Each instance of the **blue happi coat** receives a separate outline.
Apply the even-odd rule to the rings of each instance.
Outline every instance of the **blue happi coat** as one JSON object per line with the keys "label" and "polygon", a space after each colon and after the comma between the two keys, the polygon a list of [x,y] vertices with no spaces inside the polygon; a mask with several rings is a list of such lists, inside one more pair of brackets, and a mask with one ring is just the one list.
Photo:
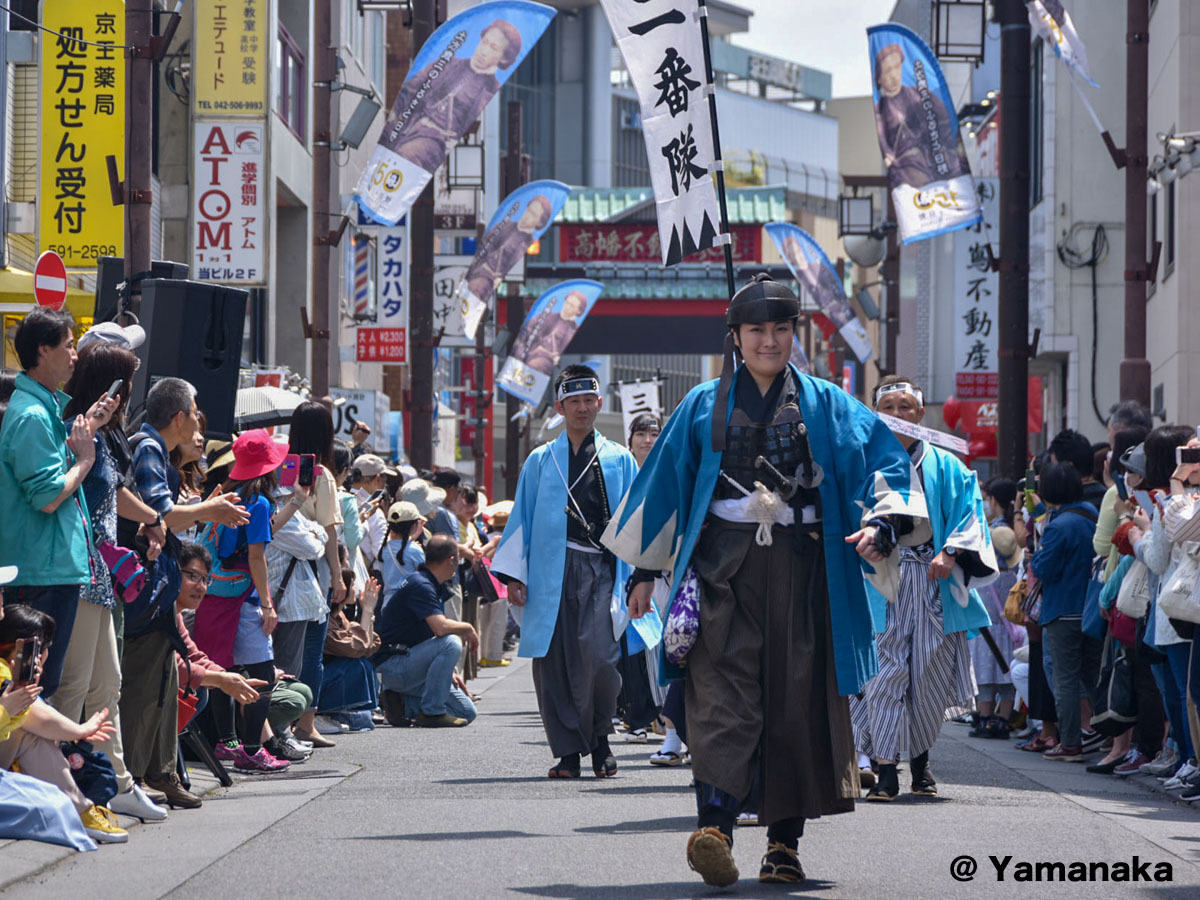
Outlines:
{"label": "blue happi coat", "polygon": [[[492,563],[491,572],[522,582],[527,588],[526,607],[511,607],[521,624],[520,657],[545,657],[554,633],[562,593],[566,552],[568,499],[566,477],[569,471],[569,441],[565,432],[556,439],[533,450],[521,471],[513,509]],[[636,461],[626,448],[595,433],[594,440],[610,504],[615,504],[626,494],[637,472]],[[624,593],[625,584],[633,569],[618,559],[610,605],[615,639],[620,637],[629,622]],[[662,622],[655,614],[633,622],[627,638],[630,654],[656,645],[661,638]]]}
{"label": "blue happi coat", "polygon": [[[799,401],[814,459],[825,472],[820,488],[826,567],[838,688],[842,694],[856,694],[877,669],[872,617],[864,586],[864,574],[893,597],[898,586],[898,551],[876,568],[864,562],[845,539],[873,515],[896,514],[914,517],[917,527],[904,543],[919,543],[929,538],[923,495],[911,483],[912,467],[907,453],[887,427],[867,407],[831,383],[803,375],[793,366],[789,367],[799,386]],[[695,387],[676,409],[606,531],[603,542],[624,561],[643,568],[672,571],[672,585],[679,585],[697,542],[717,482],[722,455],[711,448],[711,426],[718,381],[713,381]],[[729,397],[736,397],[736,378],[750,376],[739,366]]]}
{"label": "blue happi coat", "polygon": [[[925,443],[922,457],[913,464],[920,467],[933,544],[938,552],[949,546],[961,551],[974,551],[989,570],[988,575],[971,577],[969,589],[961,564],[956,564],[949,577],[941,580],[944,634],[964,631],[976,633],[991,624],[988,611],[974,588],[985,586],[997,577],[998,569],[976,473],[949,452]],[[886,625],[886,597],[868,583],[868,593],[877,632],[882,633]]]}

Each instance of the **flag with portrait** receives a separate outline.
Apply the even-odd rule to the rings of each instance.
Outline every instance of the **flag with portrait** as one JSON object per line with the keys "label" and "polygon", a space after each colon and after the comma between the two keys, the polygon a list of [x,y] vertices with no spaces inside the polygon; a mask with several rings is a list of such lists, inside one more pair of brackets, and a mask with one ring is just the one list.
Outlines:
{"label": "flag with portrait", "polygon": [[540,401],[566,348],[587,316],[604,287],[603,283],[584,279],[575,279],[559,283],[542,294],[527,315],[496,382],[499,388],[527,403],[535,404]]}
{"label": "flag with portrait", "polygon": [[487,104],[516,69],[552,21],[556,11],[550,7],[527,0],[492,0],[464,10],[437,29],[418,51],[384,125],[380,138],[357,185],[355,197],[366,216],[392,227],[405,215],[452,149],[477,120]]}
{"label": "flag with portrait", "polygon": [[864,328],[846,299],[841,278],[821,247],[806,231],[789,222],[771,222],[764,227],[804,291],[819,307],[861,362],[867,361],[872,356],[872,345]]}
{"label": "flag with portrait", "polygon": [[657,215],[664,265],[675,265],[691,254],[716,245],[720,219],[716,188],[711,169],[715,154],[709,104],[705,91],[707,80],[697,0],[601,0],[639,101]]}
{"label": "flag with portrait", "polygon": [[982,218],[953,101],[936,58],[919,36],[904,26],[889,23],[867,29],[878,139],[886,167],[901,240],[905,243],[928,238],[976,224]]}

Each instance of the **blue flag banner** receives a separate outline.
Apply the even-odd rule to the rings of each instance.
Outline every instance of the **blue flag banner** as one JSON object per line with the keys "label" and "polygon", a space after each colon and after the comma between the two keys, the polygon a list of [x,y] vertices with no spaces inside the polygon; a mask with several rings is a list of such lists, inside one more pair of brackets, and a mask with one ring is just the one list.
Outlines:
{"label": "blue flag banner", "polygon": [[905,26],[889,23],[867,29],[878,137],[888,176],[902,243],[920,240],[974,225],[982,219],[959,127],[957,113],[936,57],[918,36]]}
{"label": "blue flag banner", "polygon": [[765,228],[796,279],[807,294],[830,320],[859,360],[864,363],[872,356],[872,347],[868,335],[847,301],[840,277],[820,245],[804,230],[789,222],[770,222]]}
{"label": "blue flag banner", "polygon": [[1026,4],[1031,25],[1036,34],[1053,47],[1056,54],[1072,73],[1077,74],[1092,87],[1100,87],[1089,75],[1085,46],[1076,31],[1071,16],[1065,9],[1061,0],[1027,0]]}
{"label": "blue flag banner", "polygon": [[410,208],[448,154],[479,117],[484,107],[513,73],[549,25],[557,11],[547,6],[525,0],[492,0],[467,9],[438,28],[419,50],[388,116],[385,126],[354,194],[364,214],[381,223],[394,226]]}
{"label": "blue flag banner", "polygon": [[804,348],[800,342],[799,335],[794,336],[793,344],[790,356],[790,361],[800,371],[804,374],[812,375],[812,367]]}
{"label": "blue flag banner", "polygon": [[590,311],[604,287],[603,283],[577,278],[559,283],[541,295],[529,312],[496,382],[498,387],[527,403],[535,404],[540,401],[566,348]]}
{"label": "blue flag banner", "polygon": [[462,314],[461,328],[455,323],[446,323],[447,333],[462,333],[472,338],[498,287],[505,277],[527,253],[530,247],[543,235],[562,208],[570,191],[569,185],[551,180],[541,180],[521,186],[504,199],[490,221],[483,237],[479,242],[475,257],[457,288]]}

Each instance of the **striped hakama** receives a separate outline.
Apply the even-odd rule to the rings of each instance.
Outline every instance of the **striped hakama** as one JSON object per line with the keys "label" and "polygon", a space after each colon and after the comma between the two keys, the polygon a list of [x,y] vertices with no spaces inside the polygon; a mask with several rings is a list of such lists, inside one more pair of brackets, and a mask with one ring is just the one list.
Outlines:
{"label": "striped hakama", "polygon": [[877,637],[878,673],[865,684],[862,695],[851,700],[851,715],[857,748],[873,759],[894,762],[920,755],[931,748],[947,715],[957,715],[970,706],[977,690],[965,631],[944,634],[941,585],[928,579],[929,566],[935,555],[930,545],[919,548],[901,548],[899,590],[896,602],[887,604],[885,631]]}

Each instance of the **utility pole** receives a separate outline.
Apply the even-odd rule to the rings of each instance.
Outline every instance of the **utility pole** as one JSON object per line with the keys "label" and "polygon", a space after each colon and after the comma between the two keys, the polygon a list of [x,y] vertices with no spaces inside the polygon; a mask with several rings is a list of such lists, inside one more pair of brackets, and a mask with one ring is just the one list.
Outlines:
{"label": "utility pole", "polygon": [[[433,416],[435,408],[433,375],[435,347],[433,314],[434,242],[434,183],[431,179],[408,213],[411,254],[410,273],[410,322],[411,382],[409,403],[411,436],[409,454],[412,464],[419,469],[430,469],[433,465]],[[412,59],[416,59],[417,54],[436,28],[437,18],[437,0],[412,0]]]}
{"label": "utility pole", "polygon": [[1127,0],[1127,30],[1126,145],[1124,149],[1125,185],[1124,357],[1120,364],[1119,388],[1121,401],[1134,400],[1149,408],[1151,401],[1151,365],[1146,356],[1146,287],[1151,267],[1147,262],[1147,205],[1146,196],[1148,149],[1147,104],[1148,100],[1149,0]]}
{"label": "utility pole", "polygon": [[888,374],[897,374],[897,340],[900,327],[900,250],[897,221],[893,197],[885,175],[882,178],[886,200],[887,217],[886,254],[881,270],[886,296],[886,311],[885,315],[886,331],[886,363]]}
{"label": "utility pole", "polygon": [[313,175],[312,210],[313,255],[312,259],[311,392],[314,399],[328,395],[330,386],[331,297],[332,249],[341,236],[341,230],[330,229],[334,222],[330,215],[339,207],[338,198],[331,198],[333,125],[331,83],[336,77],[336,53],[333,41],[333,0],[315,0],[313,19],[313,125]]}
{"label": "utility pole", "polygon": [[[1018,478],[1028,461],[1028,362],[1030,355],[1028,332],[1031,72],[1031,33],[1027,10],[1022,0],[998,0],[994,9],[1001,28],[1000,155],[1000,233],[998,339],[999,400],[998,405],[998,463],[1001,474]],[[1141,202],[1145,203],[1143,180]]]}
{"label": "utility pole", "polygon": [[[522,183],[522,111],[519,101],[510,101],[507,106],[507,143],[502,171],[501,197],[506,197]],[[515,499],[519,475],[521,458],[521,432],[529,423],[514,420],[520,408],[520,402],[510,394],[506,394],[505,415],[506,419],[505,442],[505,476],[506,498]],[[511,283],[507,288],[506,311],[506,325],[512,342],[516,340],[524,318],[524,304],[519,290]]]}
{"label": "utility pole", "polygon": [[130,291],[128,310],[135,315],[140,315],[141,281],[148,276],[151,268],[151,236],[153,109],[152,99],[156,56],[159,48],[154,41],[154,4],[147,2],[135,2],[126,6],[125,23],[127,49],[126,80],[127,101],[126,120],[125,174],[122,196],[125,207],[124,226],[124,276]]}

